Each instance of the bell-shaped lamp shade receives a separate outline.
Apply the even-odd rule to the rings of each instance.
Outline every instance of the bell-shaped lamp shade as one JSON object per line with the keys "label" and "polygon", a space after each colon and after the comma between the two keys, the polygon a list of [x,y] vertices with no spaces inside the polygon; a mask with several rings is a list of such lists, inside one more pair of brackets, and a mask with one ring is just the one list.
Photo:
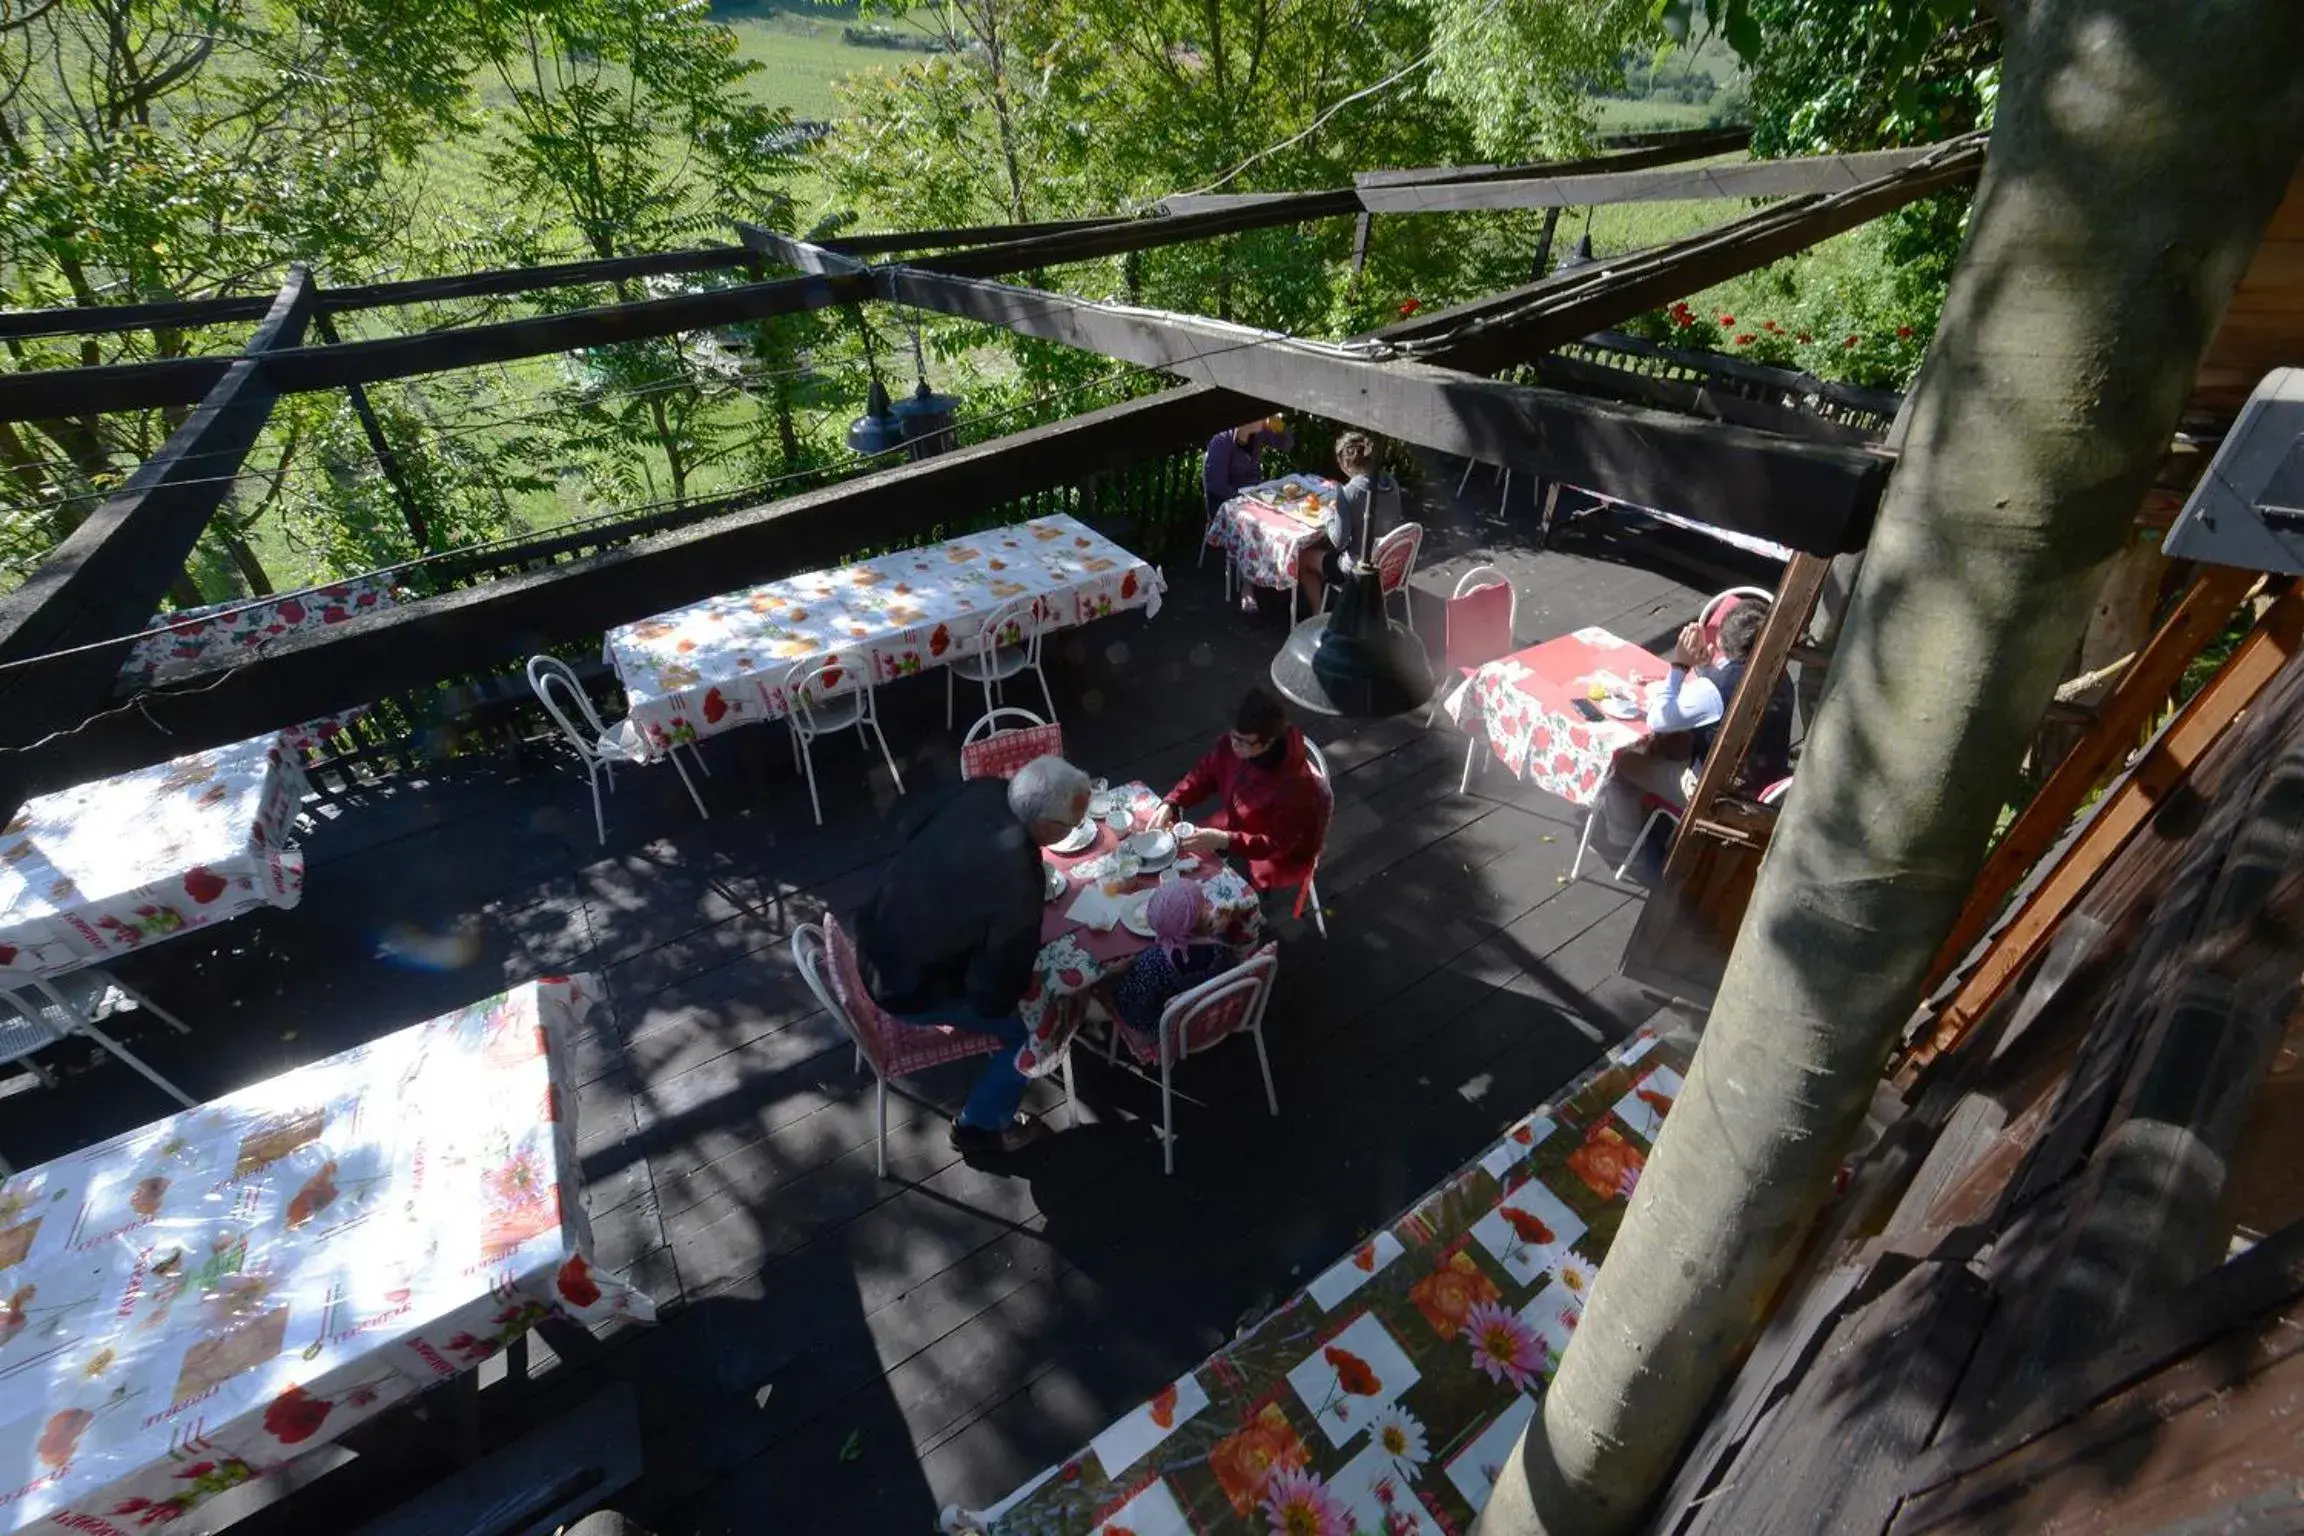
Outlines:
{"label": "bell-shaped lamp shade", "polygon": [[869,391],[866,413],[853,421],[847,430],[847,440],[851,449],[860,455],[871,456],[902,447],[906,441],[903,425],[892,409],[884,386],[875,372]]}
{"label": "bell-shaped lamp shade", "polygon": [[1421,707],[1430,699],[1434,678],[1423,645],[1410,630],[1390,620],[1385,610],[1380,575],[1364,558],[1343,587],[1333,611],[1299,622],[1269,666],[1274,687],[1295,704],[1326,716],[1387,717]]}

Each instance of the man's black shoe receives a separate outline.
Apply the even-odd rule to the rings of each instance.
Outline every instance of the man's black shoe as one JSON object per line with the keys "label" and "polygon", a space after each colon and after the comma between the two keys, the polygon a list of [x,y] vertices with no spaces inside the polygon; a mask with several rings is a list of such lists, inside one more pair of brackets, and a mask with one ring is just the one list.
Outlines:
{"label": "man's black shoe", "polygon": [[1020,1114],[1008,1127],[996,1130],[965,1125],[957,1120],[951,1123],[949,1142],[964,1158],[993,1157],[1012,1154],[1029,1146],[1046,1133],[1045,1123],[1030,1115]]}

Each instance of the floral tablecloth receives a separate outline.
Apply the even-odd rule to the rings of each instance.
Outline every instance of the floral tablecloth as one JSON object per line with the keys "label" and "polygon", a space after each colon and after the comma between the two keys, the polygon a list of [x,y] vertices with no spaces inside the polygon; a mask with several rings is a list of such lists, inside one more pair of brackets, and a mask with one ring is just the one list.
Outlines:
{"label": "floral tablecloth", "polygon": [[[1044,859],[1067,874],[1066,892],[1045,904],[1042,949],[1018,1010],[1030,1034],[1017,1056],[1017,1067],[1031,1077],[1043,1076],[1060,1065],[1066,1046],[1097,1009],[1096,991],[1122,973],[1151,943],[1120,923],[1101,933],[1071,915],[1092,884],[1100,891],[1102,874],[1124,835],[1105,824],[1092,844],[1069,856],[1043,850]],[[1201,881],[1210,911],[1214,936],[1244,955],[1261,941],[1263,922],[1259,896],[1240,873],[1220,860],[1203,855],[1176,861],[1181,877]],[[1134,781],[1112,790],[1129,811],[1133,827],[1143,827],[1162,801],[1148,786]],[[1158,873],[1140,874],[1126,886],[1124,894],[1151,889],[1158,881]]]}
{"label": "floral tablecloth", "polygon": [[1617,752],[1652,735],[1644,719],[1589,718],[1576,707],[1593,681],[1612,682],[1640,690],[1665,678],[1667,662],[1601,628],[1588,627],[1487,663],[1453,689],[1443,704],[1451,720],[1468,732],[1483,732],[1496,759],[1514,774],[1583,807],[1593,803]]}
{"label": "floral tablecloth", "polygon": [[1375,1233],[1247,1334],[1106,1429],[1087,1447],[987,1511],[947,1517],[946,1529],[1014,1536],[1252,1536],[1301,1531],[1335,1536],[1465,1536],[1554,1372],[1664,1116],[1678,1093],[1692,1047],[1642,1031],[1382,1231]]}
{"label": "floral tablecloth", "polygon": [[1208,543],[1222,548],[1243,580],[1254,586],[1285,591],[1297,585],[1299,558],[1303,550],[1321,537],[1325,512],[1335,503],[1337,484],[1313,475],[1292,475],[1251,487],[1220,506],[1208,530]]}
{"label": "floral tablecloth", "polygon": [[[605,654],[617,671],[647,752],[654,754],[752,722],[779,718],[789,712],[783,682],[794,664],[842,657],[880,684],[913,675],[979,650],[980,629],[1003,605],[1032,596],[1042,631],[1079,625],[1134,607],[1156,615],[1165,584],[1161,571],[1066,515],[1054,515],[852,565],[745,589],[609,631]],[[832,676],[825,695],[850,691],[845,678]],[[1023,634],[1014,626],[999,641],[1014,645]]]}
{"label": "floral tablecloth", "polygon": [[596,983],[582,976],[528,984],[0,1182],[0,1532],[55,1528],[112,1533],[160,1526],[483,1359],[555,1311],[587,1322],[654,1317],[650,1299],[593,1267],[577,1186],[568,1032],[596,1001]]}
{"label": "floral tablecloth", "polygon": [[[168,681],[215,662],[252,659],[262,648],[284,635],[331,626],[397,602],[405,595],[387,575],[372,575],[281,596],[177,610],[152,616],[120,673],[119,692],[127,693]],[[288,746],[297,751],[312,751],[368,712],[365,705],[305,723],[281,733]]]}
{"label": "floral tablecloth", "polygon": [[0,834],[0,980],[9,973],[53,975],[263,906],[292,907],[302,898],[304,855],[289,839],[308,782],[278,735],[212,749],[26,801]]}

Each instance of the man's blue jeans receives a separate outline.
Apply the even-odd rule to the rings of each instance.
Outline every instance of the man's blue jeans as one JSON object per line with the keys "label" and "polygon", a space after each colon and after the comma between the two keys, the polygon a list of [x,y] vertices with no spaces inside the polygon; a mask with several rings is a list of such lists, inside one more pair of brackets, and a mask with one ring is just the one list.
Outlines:
{"label": "man's blue jeans", "polygon": [[928,1027],[946,1025],[997,1036],[1009,1046],[989,1057],[958,1118],[960,1124],[979,1129],[1003,1130],[1014,1121],[1029,1081],[1015,1065],[1016,1050],[1026,1042],[1028,1031],[1019,1016],[1012,1014],[997,1018],[987,1018],[962,1001],[919,1012],[890,1015],[908,1025]]}

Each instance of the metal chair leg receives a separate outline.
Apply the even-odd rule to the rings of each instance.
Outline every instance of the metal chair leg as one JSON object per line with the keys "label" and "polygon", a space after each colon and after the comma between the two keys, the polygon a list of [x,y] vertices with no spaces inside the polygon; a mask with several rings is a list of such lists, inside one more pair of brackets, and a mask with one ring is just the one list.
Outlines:
{"label": "metal chair leg", "polygon": [[813,772],[812,749],[811,744],[803,738],[800,748],[800,753],[808,786],[816,824],[821,827],[823,823],[816,782]]}
{"label": "metal chair leg", "polygon": [[1460,793],[1468,793],[1470,781],[1478,765],[1477,758],[1480,742],[1478,734],[1468,736],[1466,756],[1462,776],[1460,780]]}
{"label": "metal chair leg", "polygon": [[589,779],[591,794],[595,811],[596,832],[600,845],[605,846],[605,828],[604,815],[597,764]]}
{"label": "metal chair leg", "polygon": [[1322,938],[1326,939],[1328,935],[1315,880],[1308,878],[1305,887],[1307,899],[1316,929]]}
{"label": "metal chair leg", "polygon": [[878,738],[884,760],[890,769],[892,779],[899,794],[905,793],[903,782],[882,728],[875,717],[859,723],[859,732],[861,737],[863,724],[868,722],[873,735]]}
{"label": "metal chair leg", "polygon": [[1569,876],[1571,882],[1578,878],[1590,844],[1593,827],[1599,815],[1597,807],[1589,808],[1581,831],[1579,842]]}
{"label": "metal chair leg", "polygon": [[1268,1056],[1261,1032],[1261,1021],[1250,1032],[1256,1046],[1267,1094],[1268,1106],[1272,1115],[1276,1118],[1280,1113]]}
{"label": "metal chair leg", "polygon": [[1460,479],[1456,494],[1459,500],[1464,495],[1470,479],[1479,461],[1468,457],[1466,461],[1464,472]]}
{"label": "metal chair leg", "polygon": [[133,1069],[187,1108],[198,1108],[197,1102],[89,1021],[80,1019],[75,1021],[75,1027],[97,1042],[102,1048]]}
{"label": "metal chair leg", "polygon": [[1164,1175],[1172,1176],[1174,1167],[1174,1152],[1172,1064],[1168,1054],[1164,1049],[1162,1065],[1162,1132],[1164,1163]]}
{"label": "metal chair leg", "polygon": [[1041,685],[1050,723],[1057,723],[1057,716],[1049,683],[1041,664],[1036,660],[1032,665]]}
{"label": "metal chair leg", "polygon": [[699,771],[708,779],[711,775],[708,764],[702,757],[699,743],[689,743],[688,749]]}
{"label": "metal chair leg", "polygon": [[693,781],[678,756],[675,750],[667,754],[680,777],[701,817],[709,820],[709,813]]}
{"label": "metal chair leg", "polygon": [[1078,1119],[1072,1060],[1068,1049],[1061,1064],[1065,1091],[1068,1128],[1078,1128]]}
{"label": "metal chair leg", "polygon": [[886,1126],[887,1118],[887,1084],[885,1076],[876,1075],[877,1122],[877,1176],[884,1180],[887,1176]]}
{"label": "metal chair leg", "polygon": [[181,1034],[189,1035],[191,1031],[188,1025],[145,995],[106,973],[107,982],[138,1008],[149,1013]]}

